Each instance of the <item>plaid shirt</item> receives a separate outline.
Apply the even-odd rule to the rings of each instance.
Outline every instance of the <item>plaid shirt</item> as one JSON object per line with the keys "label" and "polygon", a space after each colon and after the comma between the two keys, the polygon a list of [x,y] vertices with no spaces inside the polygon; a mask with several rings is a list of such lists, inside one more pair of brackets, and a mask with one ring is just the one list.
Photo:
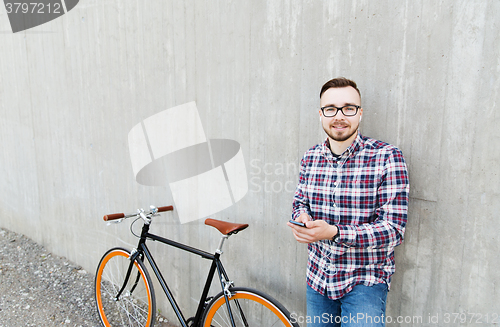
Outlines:
{"label": "plaid shirt", "polygon": [[392,145],[362,136],[358,133],[357,138],[341,156],[335,157],[330,150],[328,140],[308,150],[302,159],[298,186],[294,198],[292,219],[296,218],[302,213],[307,213],[315,220],[321,219],[339,227],[339,238],[335,241],[325,240],[308,244],[308,256],[307,283],[316,291],[333,299],[341,298],[357,284],[371,285],[384,282],[390,287],[391,277],[395,270],[394,247],[402,243],[407,217],[409,190],[409,183],[406,165],[401,151]]}

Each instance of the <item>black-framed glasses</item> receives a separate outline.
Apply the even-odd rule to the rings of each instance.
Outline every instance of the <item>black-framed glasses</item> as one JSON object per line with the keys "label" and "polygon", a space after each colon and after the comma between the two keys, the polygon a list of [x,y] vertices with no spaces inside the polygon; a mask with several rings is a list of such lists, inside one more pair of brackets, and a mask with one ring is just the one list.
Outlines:
{"label": "black-framed glasses", "polygon": [[343,115],[348,117],[355,116],[361,107],[356,105],[347,105],[342,107],[328,106],[323,107],[319,108],[322,110],[324,116],[327,117],[333,117],[339,112],[337,111],[342,111]]}

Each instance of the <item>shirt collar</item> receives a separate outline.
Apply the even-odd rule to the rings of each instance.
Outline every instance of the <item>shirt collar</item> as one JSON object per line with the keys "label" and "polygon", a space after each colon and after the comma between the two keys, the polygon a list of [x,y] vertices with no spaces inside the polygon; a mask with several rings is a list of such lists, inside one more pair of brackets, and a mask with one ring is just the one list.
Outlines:
{"label": "shirt collar", "polygon": [[[352,154],[359,150],[359,149],[362,145],[363,141],[363,139],[361,135],[358,130],[357,136],[353,142],[340,156],[341,157],[348,157]],[[325,141],[322,145],[322,153],[326,156],[330,156],[334,157],[334,156],[330,149],[329,145],[329,141],[328,136]]]}

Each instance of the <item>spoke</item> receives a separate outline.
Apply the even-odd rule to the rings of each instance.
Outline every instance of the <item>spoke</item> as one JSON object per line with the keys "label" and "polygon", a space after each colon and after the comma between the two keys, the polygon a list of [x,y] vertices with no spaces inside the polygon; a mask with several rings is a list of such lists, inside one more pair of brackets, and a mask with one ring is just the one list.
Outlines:
{"label": "spoke", "polygon": [[[220,318],[223,323],[224,321],[226,326],[230,326],[230,321],[229,316],[227,310],[226,304],[222,304],[225,306],[222,309],[222,311],[227,311],[225,312],[220,313],[218,309],[216,313]],[[212,320],[212,322],[214,322],[218,324],[219,326],[223,326],[221,324],[216,321]],[[222,313],[227,313],[224,315],[226,316],[222,316]]]}
{"label": "spoke", "polygon": [[110,295],[111,299],[112,298],[117,294],[117,288],[114,283],[110,283],[110,287],[107,286],[107,283],[102,283],[101,286],[101,290],[102,288],[104,293],[105,292]]}
{"label": "spoke", "polygon": [[148,311],[133,303],[130,303],[131,306],[134,312],[135,313],[143,317],[147,317],[147,315]]}
{"label": "spoke", "polygon": [[[282,313],[274,313],[272,309],[275,305],[264,298],[260,298],[265,301],[265,303],[247,298],[242,298],[238,299],[234,299],[229,302],[236,326],[246,326],[259,327],[263,326],[268,327],[277,327],[290,326],[283,323],[281,317],[284,317]],[[225,301],[219,302],[218,309],[216,309],[213,318],[211,322],[211,326],[216,327],[221,327],[232,326],[230,320],[227,304]]]}
{"label": "spoke", "polygon": [[[135,320],[138,324],[142,324],[141,323],[131,312],[131,310],[129,310],[129,306],[126,305],[129,304],[132,308],[133,310],[135,307],[135,305],[129,301],[122,301],[122,304],[117,304],[122,310],[122,311],[126,313],[126,317],[128,318],[130,324],[131,320],[131,318]],[[141,315],[141,316],[145,322],[148,319],[143,316],[145,315]],[[136,312],[135,310],[132,311]],[[123,323],[123,318],[122,321]]]}
{"label": "spoke", "polygon": [[236,306],[238,310],[239,314],[238,316],[241,322],[242,326],[246,325],[245,323],[243,310],[239,301],[240,300],[235,300]]}

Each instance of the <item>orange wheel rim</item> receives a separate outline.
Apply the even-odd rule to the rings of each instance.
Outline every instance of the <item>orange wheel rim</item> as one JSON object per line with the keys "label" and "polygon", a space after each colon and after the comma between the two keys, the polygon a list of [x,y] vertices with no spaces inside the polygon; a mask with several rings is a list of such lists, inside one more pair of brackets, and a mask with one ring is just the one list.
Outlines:
{"label": "orange wheel rim", "polygon": [[[229,298],[229,300],[244,299],[248,299],[253,300],[261,304],[272,311],[281,321],[285,326],[291,326],[288,320],[273,304],[261,297],[254,294],[243,291],[235,294],[235,295]],[[212,320],[217,310],[210,310],[207,315],[206,320],[205,327],[210,327],[210,323]],[[225,303],[225,299],[226,298],[222,297],[216,301],[212,307],[217,309]]]}
{"label": "orange wheel rim", "polygon": [[[102,304],[101,291],[101,286],[102,272],[104,268],[110,259],[118,255],[124,257],[128,259],[130,255],[126,252],[121,250],[117,250],[114,252],[112,252],[104,258],[101,264],[97,273],[96,288],[96,293],[97,305],[99,312],[101,318],[106,327],[112,327],[109,322],[104,312]],[[151,303],[151,296],[148,282],[144,275],[141,272],[141,277],[146,285],[146,289],[148,298],[148,302]],[[148,304],[148,317],[152,317],[152,306]],[[139,271],[141,271],[140,267],[135,260],[134,264]],[[152,321],[148,321],[145,327],[149,327]]]}

